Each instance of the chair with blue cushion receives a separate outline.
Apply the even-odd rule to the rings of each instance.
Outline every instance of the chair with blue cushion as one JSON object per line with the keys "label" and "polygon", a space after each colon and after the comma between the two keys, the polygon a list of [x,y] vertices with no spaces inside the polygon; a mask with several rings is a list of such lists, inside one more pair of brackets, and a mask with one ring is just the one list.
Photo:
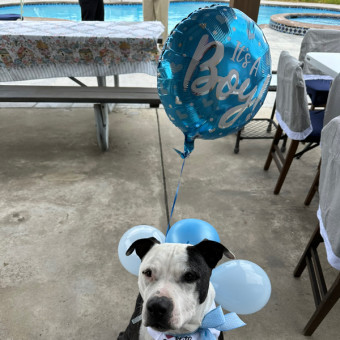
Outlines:
{"label": "chair with blue cushion", "polygon": [[[333,78],[324,74],[319,70],[306,63],[305,59],[307,52],[340,52],[340,30],[316,29],[309,29],[305,35],[301,43],[299,56],[299,60],[302,64],[303,73],[306,84],[306,90],[311,102],[311,109],[313,110],[318,107],[324,108],[326,104],[329,90]],[[277,126],[273,118],[276,108],[276,100],[273,107],[272,113],[270,118],[254,118],[243,128],[237,133],[234,153],[239,153],[240,141],[244,139],[271,139],[275,136],[270,132],[274,132]],[[277,74],[273,70],[273,75],[269,90],[270,91],[276,92],[277,88]],[[313,144],[308,144],[305,149],[296,158],[300,158],[302,154],[312,149]],[[285,138],[282,147],[283,153],[285,150]]]}
{"label": "chair with blue cushion", "polygon": [[[299,61],[304,64],[302,68],[306,85],[306,90],[311,102],[311,109],[313,110],[317,107],[325,108],[329,92],[333,79],[331,76],[325,74],[321,71],[305,61],[306,54],[309,52],[340,52],[340,31],[329,29],[309,29],[302,40],[300,50]],[[300,158],[302,154],[310,150],[311,144],[309,143],[305,148],[298,158]]]}
{"label": "chair with blue cushion", "polygon": [[[324,115],[324,119],[323,124],[325,126],[334,118],[340,115],[340,74],[338,74],[332,83],[329,94]],[[304,203],[305,205],[309,205],[318,189],[320,172],[320,166],[321,162],[320,162],[315,178],[312,184]]]}
{"label": "chair with blue cushion", "polygon": [[305,57],[308,52],[340,52],[340,30],[318,29],[309,29],[306,33],[301,43],[299,58],[299,61],[303,62],[303,72],[306,83],[306,90],[311,100],[311,108],[320,107],[325,107],[327,100],[329,91],[333,78],[328,75],[323,74],[320,70],[305,62]]}
{"label": "chair with blue cushion", "polygon": [[[278,127],[272,143],[265,163],[264,170],[268,170],[273,159],[275,161],[280,173],[274,189],[274,194],[279,194],[292,162],[294,158],[299,157],[302,153],[297,151],[300,142],[312,143],[310,149],[319,145],[324,116],[324,110],[309,110],[306,88],[301,66],[298,60],[285,51],[283,51],[280,56],[278,65],[277,76],[277,84],[276,107],[275,115],[278,122]],[[279,146],[279,143],[283,134],[292,140],[285,157]]]}

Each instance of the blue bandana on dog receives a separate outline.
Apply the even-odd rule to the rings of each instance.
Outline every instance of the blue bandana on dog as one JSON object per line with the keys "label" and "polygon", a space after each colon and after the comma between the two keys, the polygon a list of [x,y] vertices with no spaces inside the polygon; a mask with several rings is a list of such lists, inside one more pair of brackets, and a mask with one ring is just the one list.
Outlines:
{"label": "blue bandana on dog", "polygon": [[238,316],[236,313],[229,313],[224,315],[221,306],[219,306],[206,314],[202,321],[201,325],[194,333],[182,334],[177,334],[175,335],[162,333],[154,330],[148,327],[147,329],[150,335],[155,340],[216,340],[220,333],[220,331],[227,331],[244,326],[245,324]]}

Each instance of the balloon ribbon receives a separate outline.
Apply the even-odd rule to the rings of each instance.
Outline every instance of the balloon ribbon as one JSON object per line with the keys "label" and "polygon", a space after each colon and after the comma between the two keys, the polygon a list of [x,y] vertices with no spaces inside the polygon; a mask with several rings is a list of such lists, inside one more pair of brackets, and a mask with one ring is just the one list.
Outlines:
{"label": "balloon ribbon", "polygon": [[[174,198],[174,199],[170,215],[167,228],[166,237],[170,229],[170,225],[172,216],[174,211],[174,209],[178,195],[179,189],[181,183],[181,179],[183,171],[183,170],[185,163],[186,157],[183,157],[183,161],[180,174],[176,191]],[[177,150],[174,151],[178,152]]]}

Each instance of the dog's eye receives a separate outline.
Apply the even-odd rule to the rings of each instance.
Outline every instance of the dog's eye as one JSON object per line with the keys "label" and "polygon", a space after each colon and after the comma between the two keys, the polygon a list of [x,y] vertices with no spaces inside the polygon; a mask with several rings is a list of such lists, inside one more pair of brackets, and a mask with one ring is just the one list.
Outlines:
{"label": "dog's eye", "polygon": [[147,269],[142,272],[146,277],[151,277],[152,275],[152,271],[149,269]]}
{"label": "dog's eye", "polygon": [[188,283],[190,283],[194,282],[198,279],[198,275],[196,273],[192,272],[186,272],[183,277],[183,280]]}

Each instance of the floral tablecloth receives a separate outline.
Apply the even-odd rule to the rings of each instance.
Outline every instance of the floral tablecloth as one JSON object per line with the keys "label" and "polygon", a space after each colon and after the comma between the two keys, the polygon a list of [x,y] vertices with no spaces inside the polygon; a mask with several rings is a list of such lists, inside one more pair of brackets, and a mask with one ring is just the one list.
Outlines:
{"label": "floral tablecloth", "polygon": [[156,76],[158,54],[157,41],[164,29],[162,23],[158,22],[92,22],[50,21],[28,22],[22,21],[0,22],[0,82],[73,76],[103,76],[130,73],[145,73]]}

